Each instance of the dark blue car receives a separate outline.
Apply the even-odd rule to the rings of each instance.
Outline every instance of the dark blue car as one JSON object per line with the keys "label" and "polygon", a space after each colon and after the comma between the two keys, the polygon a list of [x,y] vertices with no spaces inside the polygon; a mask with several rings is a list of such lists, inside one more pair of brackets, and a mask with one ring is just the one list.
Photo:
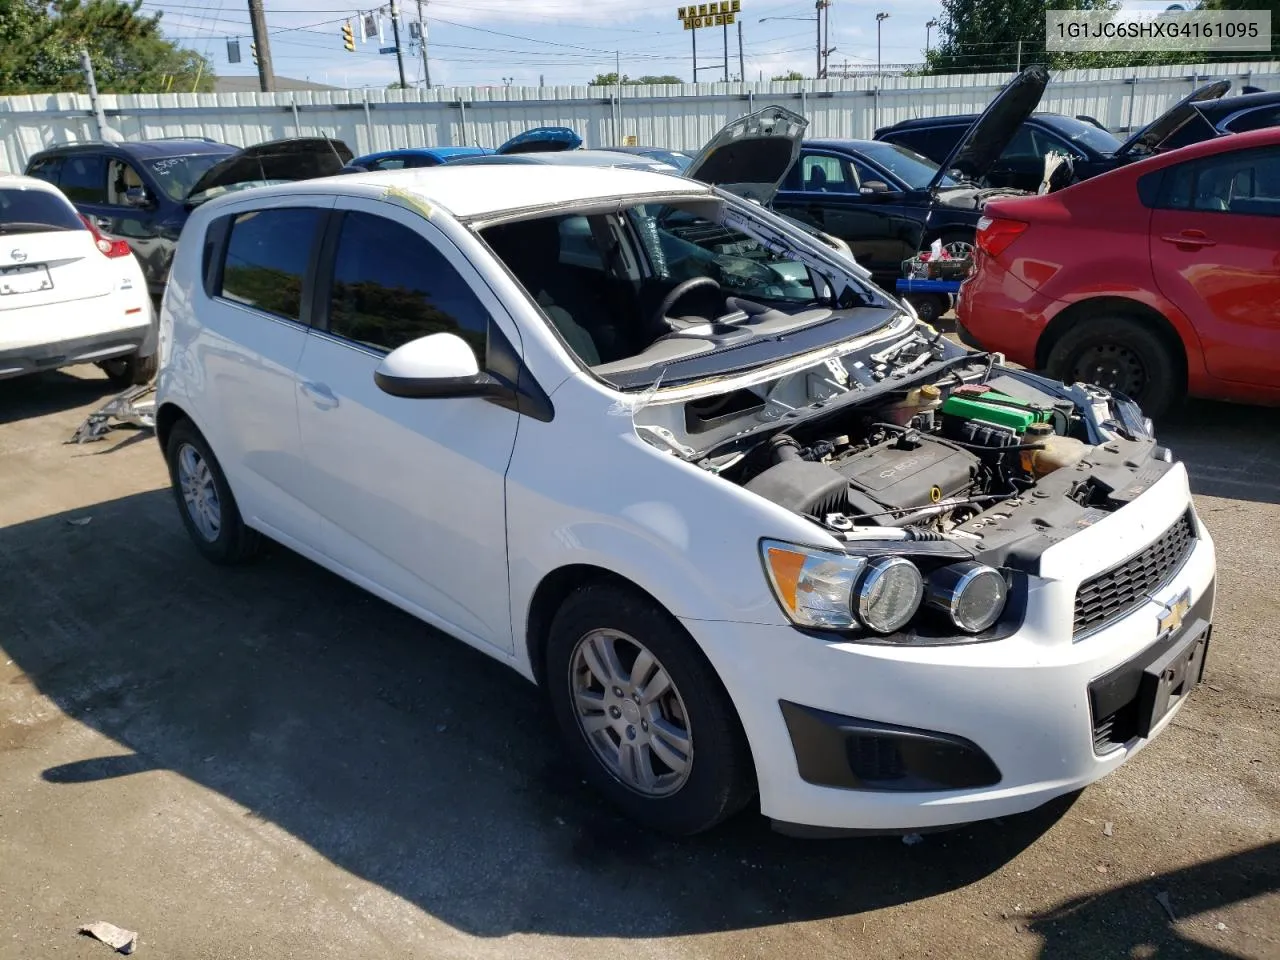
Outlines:
{"label": "dark blue car", "polygon": [[485,155],[491,152],[482,147],[429,147],[396,149],[367,154],[352,161],[350,166],[370,170],[386,170],[437,166],[464,157]]}

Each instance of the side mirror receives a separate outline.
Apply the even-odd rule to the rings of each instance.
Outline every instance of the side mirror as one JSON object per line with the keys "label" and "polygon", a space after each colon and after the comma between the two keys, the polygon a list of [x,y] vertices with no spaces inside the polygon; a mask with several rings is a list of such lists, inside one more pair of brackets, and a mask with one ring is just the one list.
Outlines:
{"label": "side mirror", "polygon": [[374,378],[378,387],[391,396],[414,399],[427,398],[484,397],[495,398],[514,396],[514,391],[510,386],[489,374],[481,372],[473,349],[465,340],[453,333],[436,333],[409,342],[389,353],[376,368]]}
{"label": "side mirror", "polygon": [[142,208],[149,207],[152,202],[151,198],[145,187],[139,186],[127,188],[124,196],[126,205],[137,208]]}

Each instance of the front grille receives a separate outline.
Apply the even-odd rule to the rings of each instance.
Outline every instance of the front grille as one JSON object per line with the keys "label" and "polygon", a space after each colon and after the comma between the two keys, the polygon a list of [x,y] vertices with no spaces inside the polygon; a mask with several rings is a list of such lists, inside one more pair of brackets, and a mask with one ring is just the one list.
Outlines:
{"label": "front grille", "polygon": [[1179,570],[1194,546],[1195,536],[1190,513],[1185,513],[1154,542],[1132,557],[1084,582],[1078,590],[1075,601],[1074,636],[1078,638],[1122,617],[1145,602]]}

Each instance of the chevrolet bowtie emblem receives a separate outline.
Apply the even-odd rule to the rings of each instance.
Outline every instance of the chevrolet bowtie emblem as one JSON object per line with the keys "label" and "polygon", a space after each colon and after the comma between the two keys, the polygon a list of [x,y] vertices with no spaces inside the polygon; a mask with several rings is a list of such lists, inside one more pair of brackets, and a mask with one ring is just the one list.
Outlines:
{"label": "chevrolet bowtie emblem", "polygon": [[1170,603],[1164,604],[1165,612],[1158,618],[1158,635],[1164,635],[1179,628],[1190,608],[1190,589],[1186,590]]}

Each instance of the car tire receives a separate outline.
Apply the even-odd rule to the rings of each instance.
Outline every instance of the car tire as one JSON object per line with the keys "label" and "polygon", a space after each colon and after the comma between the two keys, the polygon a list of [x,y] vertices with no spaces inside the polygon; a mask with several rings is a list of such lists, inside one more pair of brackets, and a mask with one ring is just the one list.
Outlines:
{"label": "car tire", "polygon": [[1075,382],[1092,383],[1124,394],[1135,400],[1149,417],[1156,418],[1168,412],[1185,395],[1185,380],[1179,358],[1169,344],[1151,326],[1131,317],[1107,315],[1092,317],[1072,326],[1051,348],[1046,366],[1049,375],[1068,384]]}
{"label": "car tire", "polygon": [[245,525],[224,474],[206,441],[190,420],[182,419],[173,425],[165,448],[174,496],[185,526],[195,545],[207,559],[220,564],[235,564],[252,558],[261,548],[261,535]]}
{"label": "car tire", "polygon": [[[735,710],[721,682],[693,640],[675,618],[639,592],[606,583],[584,586],[570,595],[553,618],[544,657],[544,679],[552,711],[569,748],[589,782],[633,820],[668,835],[685,836],[708,830],[742,809],[754,794],[754,772],[750,753]],[[641,678],[634,676],[637,664],[646,653],[653,662]],[[612,671],[612,683],[601,682],[601,674]],[[614,657],[601,656],[601,649],[613,650]],[[656,689],[664,692],[643,703]]]}
{"label": "car tire", "polygon": [[125,357],[104,361],[99,365],[103,371],[114,384],[123,387],[145,385],[155,377],[158,367],[158,359],[156,355],[141,357],[136,354]]}
{"label": "car tire", "polygon": [[906,297],[916,312],[917,316],[922,322],[932,325],[937,324],[940,319],[950,307],[949,299],[941,295],[927,294],[911,294]]}

